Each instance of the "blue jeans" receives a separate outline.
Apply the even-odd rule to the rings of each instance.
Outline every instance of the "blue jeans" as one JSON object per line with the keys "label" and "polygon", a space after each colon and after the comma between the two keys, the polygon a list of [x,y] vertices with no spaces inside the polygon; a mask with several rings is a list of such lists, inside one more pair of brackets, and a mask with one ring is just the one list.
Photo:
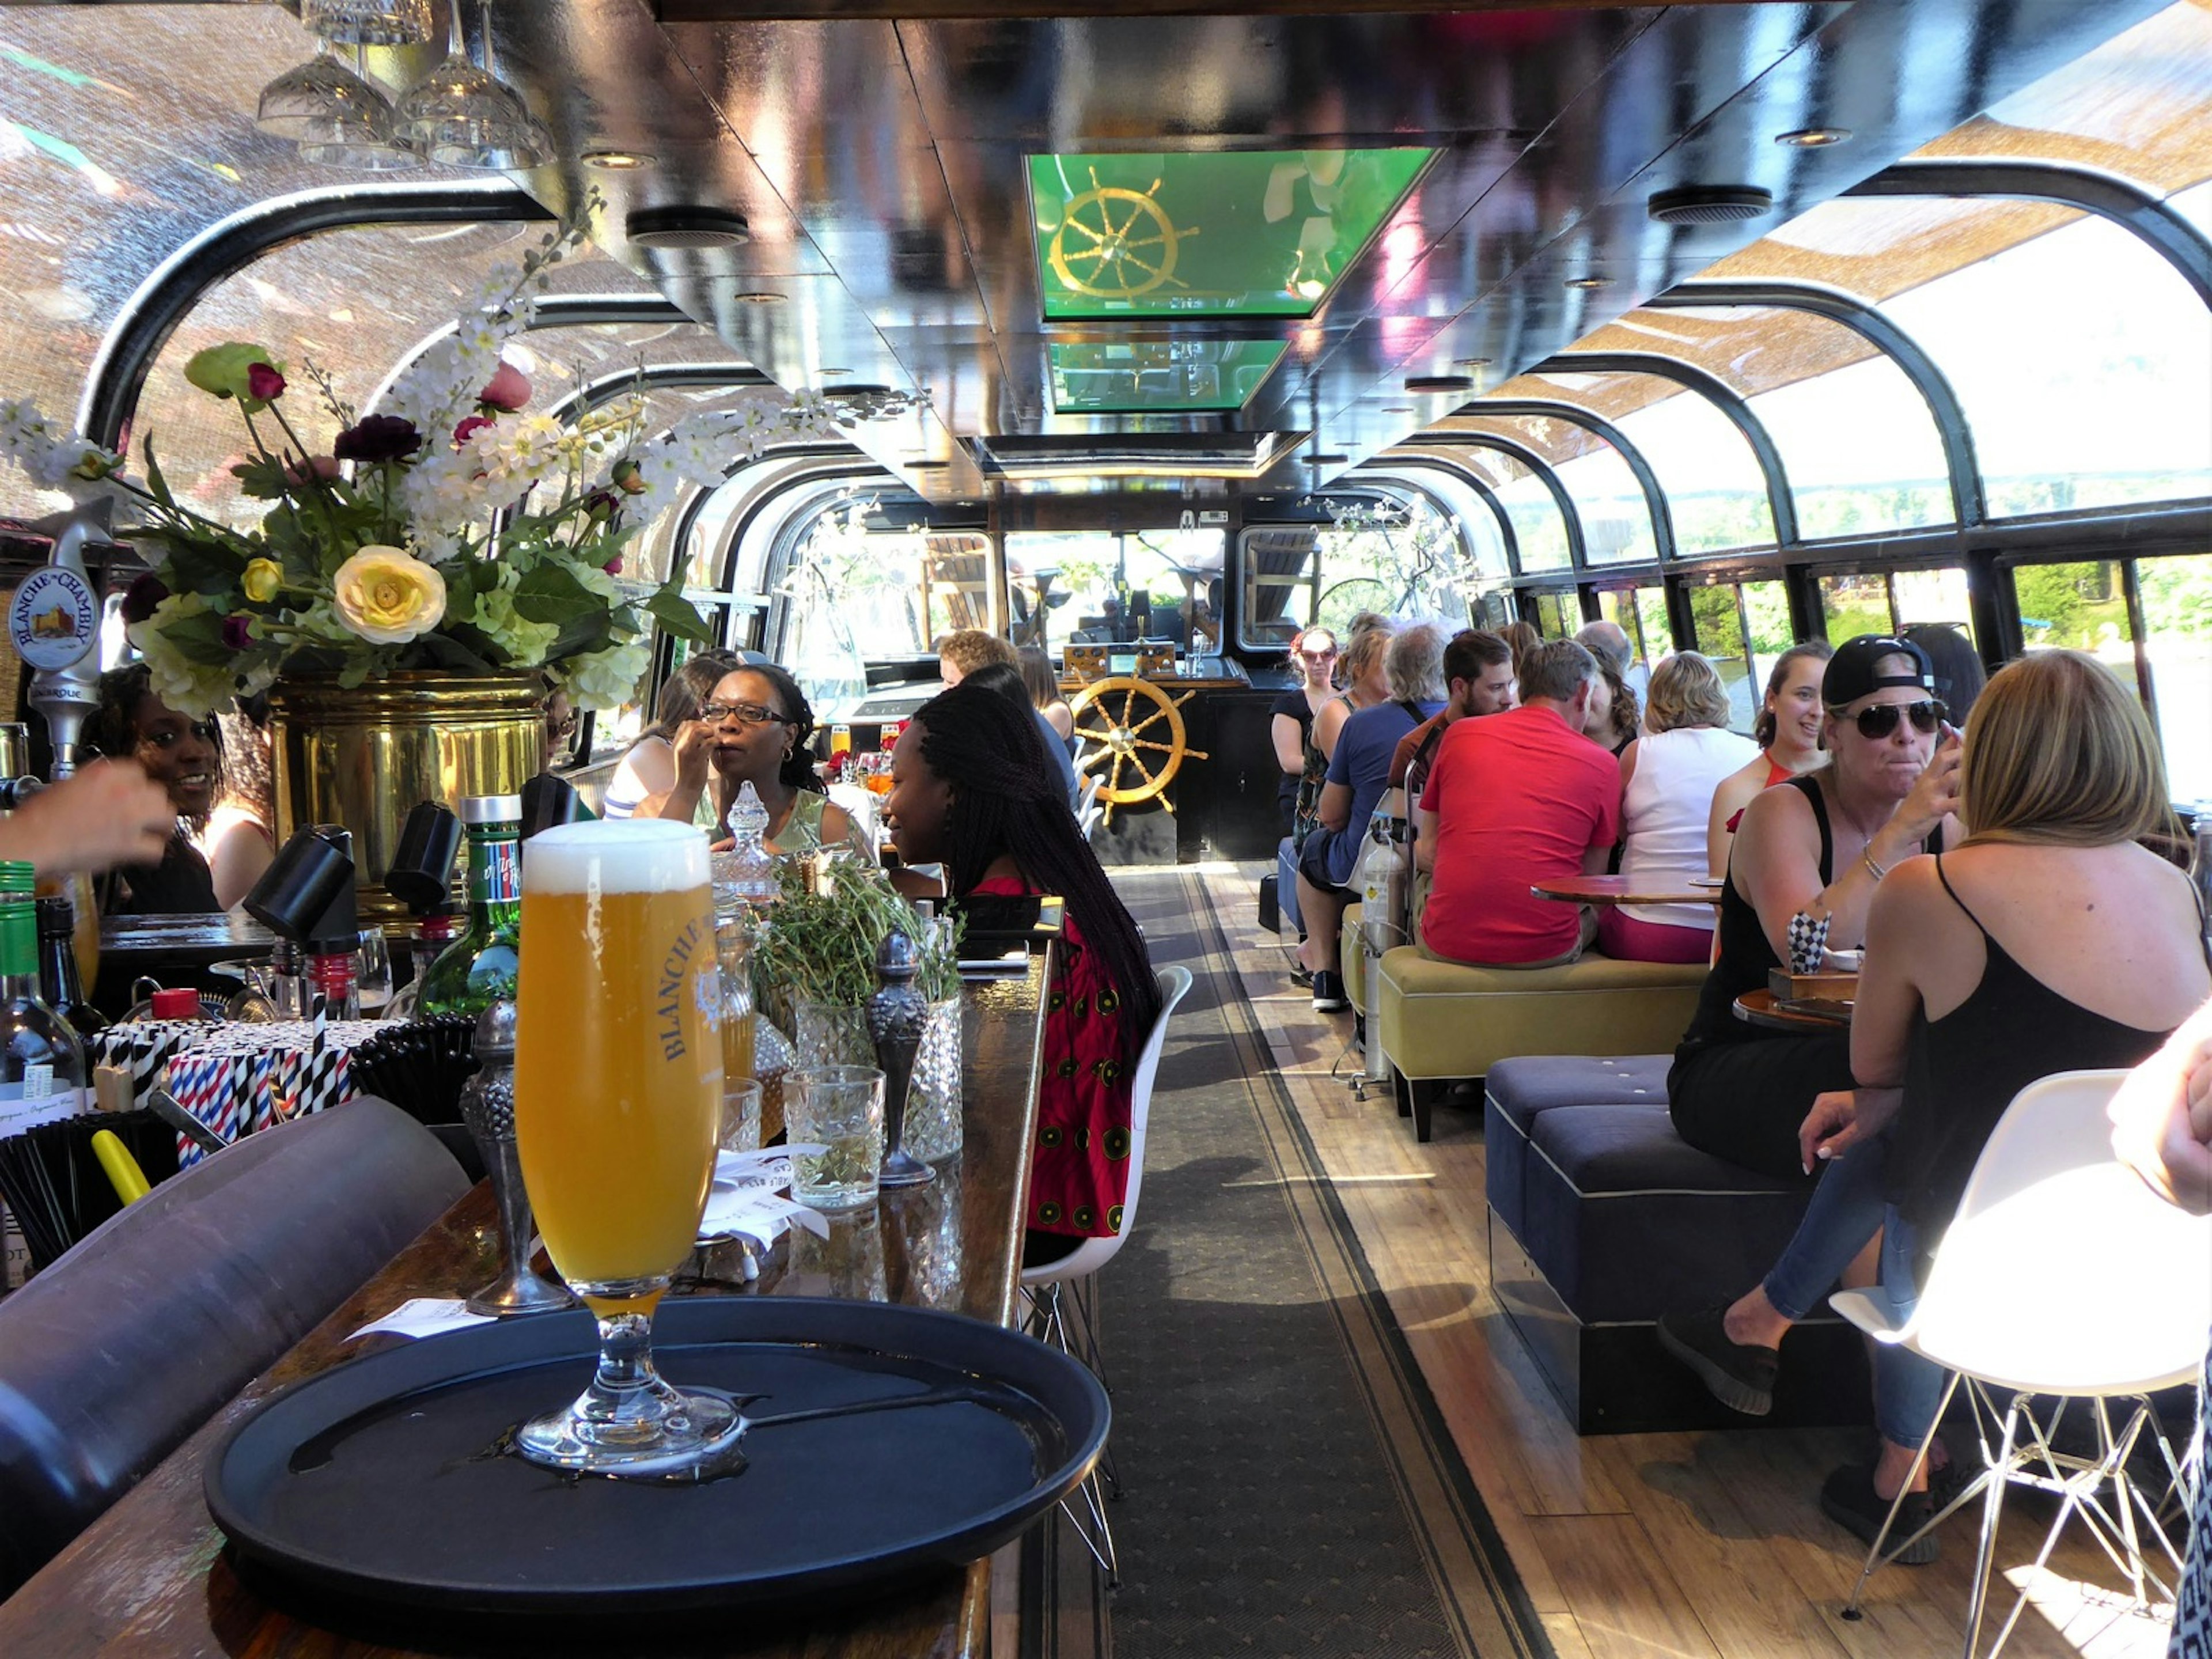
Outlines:
{"label": "blue jeans", "polygon": [[[1761,1285],[1776,1311],[1795,1322],[1808,1316],[1878,1229],[1882,1237],[1880,1288],[1899,1324],[1909,1317],[1917,1300],[1917,1231],[1884,1198],[1888,1140],[1885,1133],[1862,1144],[1831,1164],[1819,1182],[1796,1233]],[[1947,1373],[1905,1347],[1878,1344],[1875,1364],[1878,1426],[1885,1440],[1916,1449],[1934,1421]]]}

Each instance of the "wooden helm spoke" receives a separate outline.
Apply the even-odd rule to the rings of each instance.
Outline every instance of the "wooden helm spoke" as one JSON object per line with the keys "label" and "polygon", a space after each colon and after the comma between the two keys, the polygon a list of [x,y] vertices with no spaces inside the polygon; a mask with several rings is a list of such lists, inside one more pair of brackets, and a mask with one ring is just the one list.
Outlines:
{"label": "wooden helm spoke", "polygon": [[1101,778],[1097,798],[1109,823],[1113,807],[1158,799],[1167,811],[1173,807],[1165,793],[1186,757],[1204,757],[1188,747],[1181,707],[1194,692],[1176,696],[1142,677],[1120,676],[1091,682],[1072,699],[1077,736],[1085,741],[1077,768]]}

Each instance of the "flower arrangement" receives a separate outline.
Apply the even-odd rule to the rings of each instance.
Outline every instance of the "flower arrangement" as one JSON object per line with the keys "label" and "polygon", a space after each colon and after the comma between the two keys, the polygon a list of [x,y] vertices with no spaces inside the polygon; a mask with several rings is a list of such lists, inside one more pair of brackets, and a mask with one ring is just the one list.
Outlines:
{"label": "flower arrangement", "polygon": [[[147,434],[143,480],[126,475],[126,459],[49,422],[31,404],[0,400],[0,447],[42,486],[124,498],[141,522],[118,533],[144,544],[152,568],[125,596],[128,636],[151,669],[155,690],[175,709],[199,716],[267,688],[281,675],[331,675],[349,687],[397,669],[479,673],[540,669],[581,708],[611,708],[629,699],[647,667],[651,625],[705,643],[706,626],[681,593],[680,572],[656,589],[621,580],[626,543],[682,495],[779,441],[836,436],[853,417],[812,397],[758,393],[739,407],[692,415],[659,434],[647,432],[644,398],[633,395],[565,422],[528,411],[530,381],[501,355],[581,229],[563,225],[488,283],[454,329],[404,372],[377,412],[357,414],[312,363],[297,373],[262,345],[236,341],[198,352],[185,370],[192,387],[238,406],[252,457],[233,468],[246,495],[270,504],[256,526],[242,531],[191,509],[170,489]],[[320,418],[301,409],[295,378],[308,381]],[[325,446],[306,435],[326,422],[333,434]]]}

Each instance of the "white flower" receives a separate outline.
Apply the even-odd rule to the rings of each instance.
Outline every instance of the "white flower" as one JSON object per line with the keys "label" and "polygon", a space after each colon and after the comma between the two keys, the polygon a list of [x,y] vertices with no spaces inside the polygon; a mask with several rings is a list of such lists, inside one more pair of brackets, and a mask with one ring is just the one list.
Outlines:
{"label": "white flower", "polygon": [[[144,659],[149,671],[151,690],[164,702],[183,714],[197,717],[231,708],[235,682],[234,667],[196,663],[177,651],[163,631],[167,625],[209,612],[210,607],[198,594],[172,594],[159,603],[147,621],[128,627],[125,635]],[[269,680],[256,674],[252,691],[265,689]]]}
{"label": "white flower", "polygon": [[556,665],[554,671],[561,686],[578,709],[613,710],[634,700],[650,665],[650,649],[642,638],[573,659]]}

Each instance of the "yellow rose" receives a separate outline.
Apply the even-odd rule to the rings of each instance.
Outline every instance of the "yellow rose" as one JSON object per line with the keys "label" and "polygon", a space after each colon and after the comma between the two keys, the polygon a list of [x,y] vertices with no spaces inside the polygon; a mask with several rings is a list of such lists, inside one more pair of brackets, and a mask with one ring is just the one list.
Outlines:
{"label": "yellow rose", "polygon": [[404,644],[435,628],[445,614],[447,586],[439,570],[400,549],[384,545],[363,546],[341,566],[333,578],[333,607],[344,627],[363,639],[376,644]]}
{"label": "yellow rose", "polygon": [[283,572],[281,565],[268,558],[258,557],[249,562],[242,574],[241,586],[246,598],[254,603],[265,605],[276,598],[282,586]]}

